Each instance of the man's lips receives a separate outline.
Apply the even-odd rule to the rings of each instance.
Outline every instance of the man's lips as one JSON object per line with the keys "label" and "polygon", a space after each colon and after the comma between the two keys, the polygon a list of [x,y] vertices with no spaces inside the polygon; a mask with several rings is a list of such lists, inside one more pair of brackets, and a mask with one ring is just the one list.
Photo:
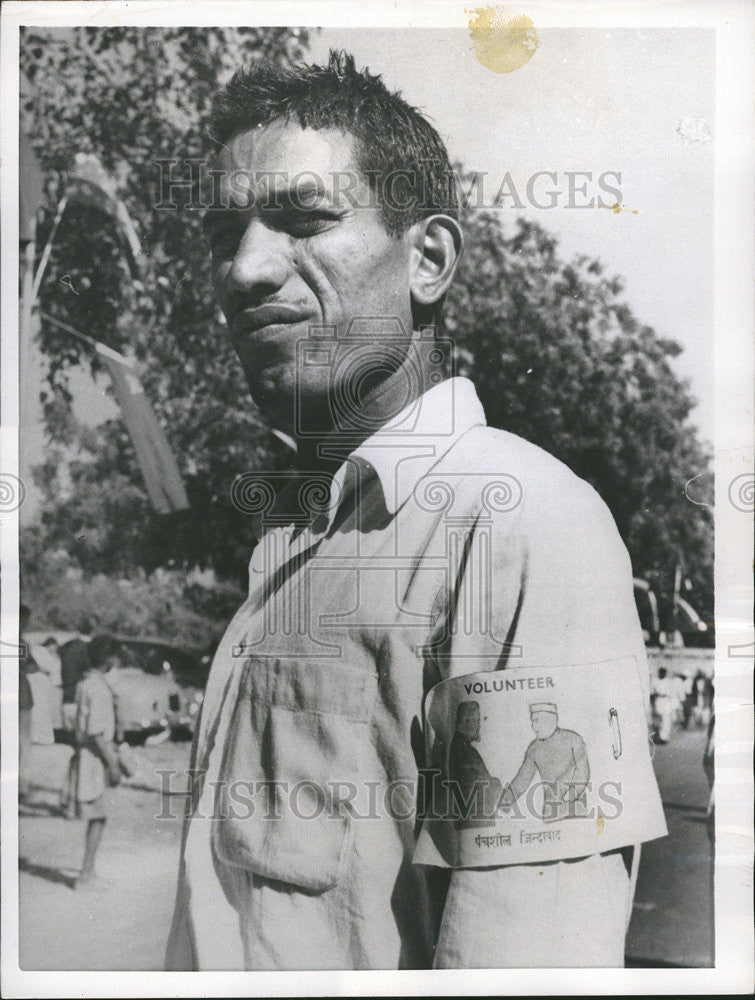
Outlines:
{"label": "man's lips", "polygon": [[231,321],[231,331],[234,336],[242,335],[255,332],[269,326],[280,325],[289,325],[301,322],[308,318],[309,313],[298,307],[280,304],[269,304],[245,309],[236,314]]}

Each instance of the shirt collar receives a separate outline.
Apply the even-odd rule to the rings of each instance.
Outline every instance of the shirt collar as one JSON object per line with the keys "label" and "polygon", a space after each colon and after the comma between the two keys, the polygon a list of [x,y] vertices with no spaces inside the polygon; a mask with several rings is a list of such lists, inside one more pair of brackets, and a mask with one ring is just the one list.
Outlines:
{"label": "shirt collar", "polygon": [[[317,537],[329,530],[341,504],[356,488],[358,480],[363,488],[371,476],[376,476],[381,486],[387,514],[392,515],[406,502],[416,485],[468,430],[475,426],[487,424],[484,411],[471,381],[463,377],[456,377],[440,382],[415,399],[353,450],[337,470],[330,483],[330,498],[322,513],[312,523],[306,533]],[[254,533],[260,538],[270,525],[289,523],[288,510],[292,494],[299,495],[301,483],[292,482],[273,503],[273,508],[280,509],[280,516],[270,517],[270,511],[253,515]],[[268,519],[267,527],[262,520],[265,514]]]}
{"label": "shirt collar", "polygon": [[454,377],[435,385],[408,405],[355,449],[335,474],[331,490],[331,501],[328,519],[330,523],[341,501],[353,489],[359,466],[374,473],[380,481],[388,513],[393,514],[406,502],[416,485],[468,430],[475,426],[487,424],[484,411],[471,381],[462,377]]}

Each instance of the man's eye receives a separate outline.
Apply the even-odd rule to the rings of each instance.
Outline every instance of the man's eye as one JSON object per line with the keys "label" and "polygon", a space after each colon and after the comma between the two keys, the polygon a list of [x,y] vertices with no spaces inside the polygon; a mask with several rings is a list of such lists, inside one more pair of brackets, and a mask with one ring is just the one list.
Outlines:
{"label": "man's eye", "polygon": [[339,220],[333,213],[321,210],[294,210],[285,213],[278,219],[278,226],[295,236],[302,236],[313,235],[326,229]]}
{"label": "man's eye", "polygon": [[238,230],[233,229],[218,229],[207,234],[209,244],[212,255],[216,257],[223,257],[234,256],[240,242],[241,234]]}

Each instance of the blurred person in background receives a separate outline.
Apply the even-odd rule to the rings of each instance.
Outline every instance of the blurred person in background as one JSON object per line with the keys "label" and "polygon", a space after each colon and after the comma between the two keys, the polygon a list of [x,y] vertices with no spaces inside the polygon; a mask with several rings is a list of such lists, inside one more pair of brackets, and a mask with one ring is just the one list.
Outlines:
{"label": "blurred person in background", "polygon": [[692,716],[695,700],[695,695],[693,678],[688,674],[684,674],[684,688],[682,704],[682,724],[684,729],[687,730]]}
{"label": "blurred person in background", "polygon": [[32,713],[34,700],[29,677],[39,669],[31,655],[29,643],[25,639],[31,615],[29,607],[22,604],[19,610],[19,639],[22,649],[19,664],[19,749],[18,772],[18,793],[20,802],[26,800],[30,790],[29,759],[32,737]]}
{"label": "blurred person in background", "polygon": [[710,722],[712,706],[712,681],[703,670],[698,670],[693,678],[690,694],[690,711],[696,727],[708,726]]}
{"label": "blurred person in background", "polygon": [[87,665],[83,676],[76,687],[75,714],[75,749],[69,772],[67,811],[69,816],[87,820],[84,858],[80,874],[74,886],[78,890],[88,891],[106,887],[95,875],[95,862],[107,817],[108,789],[120,784],[121,772],[115,743],[116,727],[114,697],[103,675],[120,663],[118,643],[111,635],[103,634],[93,638],[87,647]]}
{"label": "blurred person in background", "polygon": [[702,697],[702,721],[704,726],[710,726],[713,714],[713,708],[714,688],[712,676],[705,675],[704,679]]}
{"label": "blurred person in background", "polygon": [[49,746],[54,743],[54,689],[47,674],[43,670],[34,656],[32,660],[36,668],[28,673],[28,681],[32,690],[33,705],[31,713],[31,743],[35,745]]}
{"label": "blurred person in background", "polygon": [[652,683],[652,701],[656,724],[658,740],[660,744],[668,743],[671,733],[676,702],[673,679],[668,677],[665,667],[659,667],[657,674]]}
{"label": "blurred person in background", "polygon": [[62,710],[64,728],[74,730],[76,712],[75,705],[77,684],[88,668],[88,660],[87,651],[91,636],[96,626],[94,619],[85,618],[79,625],[79,637],[71,640],[62,645],[59,652],[61,663],[62,698],[63,704]]}
{"label": "blurred person in background", "polygon": [[709,722],[705,747],[703,755],[703,767],[710,789],[710,794],[707,809],[707,830],[711,845],[713,848],[715,836],[715,712],[713,712]]}
{"label": "blurred person in background", "polygon": [[62,667],[58,642],[54,636],[49,636],[43,643],[32,645],[32,654],[41,671],[48,677],[51,688],[50,692],[52,724],[54,729],[62,729],[63,721],[62,712],[63,696]]}
{"label": "blurred person in background", "polygon": [[[47,662],[45,658],[46,648],[37,644],[32,644],[26,637],[24,641],[26,652],[24,663],[24,674],[31,690],[32,704],[30,723],[30,744],[48,746],[54,744],[54,711],[55,697],[52,683],[46,668]],[[24,633],[27,627],[30,615],[27,608],[23,606],[25,613]]]}
{"label": "blurred person in background", "polygon": [[682,727],[684,724],[684,710],[686,695],[688,687],[688,682],[687,678],[683,672],[675,671],[672,678],[673,684],[674,710],[674,721]]}

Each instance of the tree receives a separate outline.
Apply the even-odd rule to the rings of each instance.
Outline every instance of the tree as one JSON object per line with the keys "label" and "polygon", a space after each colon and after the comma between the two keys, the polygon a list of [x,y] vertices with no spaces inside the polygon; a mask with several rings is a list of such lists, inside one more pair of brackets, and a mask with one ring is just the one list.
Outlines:
{"label": "tree", "polygon": [[[134,353],[141,365],[146,389],[170,438],[185,477],[192,510],[162,518],[151,512],[122,422],[113,419],[93,433],[72,420],[66,379],[71,365],[85,361],[96,375],[99,363],[87,348],[43,326],[41,343],[48,360],[45,412],[53,450],[39,474],[48,498],[42,528],[50,546],[63,549],[88,573],[132,574],[161,567],[212,567],[220,577],[244,579],[251,541],[248,522],[229,501],[233,477],[249,469],[284,468],[290,457],[259,421],[214,305],[205,247],[191,198],[196,191],[196,163],[206,154],[209,104],[217,85],[245,56],[262,55],[283,60],[299,56],[308,39],[285,29],[78,29],[69,32],[25,30],[22,65],[30,85],[22,102],[23,125],[54,181],[50,206],[62,187],[74,151],[93,151],[119,179],[123,196],[139,227],[148,256],[143,280],[129,281],[112,229],[94,213],[72,207],[63,218],[42,295],[43,308],[118,350]],[[695,401],[671,367],[680,347],[639,323],[622,297],[622,283],[589,257],[563,261],[554,238],[538,226],[521,220],[505,231],[496,213],[466,208],[467,250],[445,310],[445,333],[454,340],[456,371],[474,378],[491,423],[521,435],[555,454],[596,487],[611,509],[631,553],[636,574],[650,577],[661,592],[673,587],[674,568],[681,562],[701,608],[712,606],[712,528],[709,461],[688,418]],[[194,177],[191,189],[172,188],[175,209],[163,208],[166,169],[173,178]],[[64,469],[55,450],[75,443],[81,456]],[[695,477],[695,487],[688,500],[684,486]],[[194,167],[174,160],[193,157]]]}
{"label": "tree", "polygon": [[[515,432],[557,456],[596,488],[611,510],[632,558],[635,575],[650,578],[661,595],[672,593],[675,568],[681,563],[701,608],[713,607],[712,488],[710,460],[688,418],[694,404],[688,385],[673,372],[672,362],[682,348],[638,322],[623,298],[621,279],[604,275],[601,263],[585,256],[566,263],[557,253],[557,241],[538,225],[520,219],[507,235],[494,213],[467,209],[464,220],[468,246],[446,309],[445,326],[456,347],[456,371],[473,378],[491,424]],[[686,492],[688,482],[697,479],[695,490]]]}
{"label": "tree", "polygon": [[[90,571],[124,571],[159,565],[212,565],[228,576],[247,564],[250,540],[247,521],[229,502],[229,484],[236,472],[286,461],[285,453],[257,417],[214,303],[197,195],[208,151],[208,124],[212,95],[237,66],[255,57],[283,61],[300,58],[309,40],[306,30],[283,28],[82,28],[21,30],[21,126],[32,141],[48,181],[49,210],[38,238],[43,245],[76,152],[94,152],[119,183],[119,192],[139,230],[146,257],[142,279],[131,281],[110,220],[86,206],[70,205],[63,215],[40,294],[42,310],[115,349],[136,358],[149,397],[167,433],[182,470],[192,509],[163,519],[151,511],[130,442],[118,419],[104,425],[96,436],[85,432],[71,417],[68,382],[71,367],[82,362],[97,376],[102,364],[88,346],[43,322],[39,341],[47,361],[44,415],[52,453],[39,473],[48,499],[42,518],[53,544],[61,544]],[[82,458],[68,469],[70,484],[64,483],[59,464],[61,449],[76,446]],[[91,539],[85,550],[76,540],[83,534]],[[166,198],[166,176],[175,181]]]}

